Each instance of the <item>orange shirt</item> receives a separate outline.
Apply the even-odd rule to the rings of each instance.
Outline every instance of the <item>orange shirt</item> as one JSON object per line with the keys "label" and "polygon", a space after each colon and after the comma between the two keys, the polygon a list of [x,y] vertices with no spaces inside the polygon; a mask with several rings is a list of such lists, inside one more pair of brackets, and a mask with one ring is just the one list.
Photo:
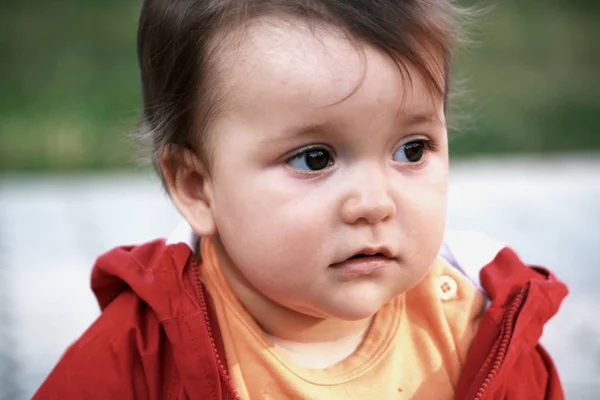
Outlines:
{"label": "orange shirt", "polygon": [[452,399],[472,340],[476,333],[485,308],[485,298],[465,276],[438,258],[426,278],[411,290],[393,299],[376,314],[362,343],[352,355],[333,366],[323,369],[307,369],[294,364],[281,353],[240,303],[221,271],[215,250],[209,238],[203,238],[201,245],[202,262],[201,276],[212,298],[224,344],[230,376],[241,399]]}

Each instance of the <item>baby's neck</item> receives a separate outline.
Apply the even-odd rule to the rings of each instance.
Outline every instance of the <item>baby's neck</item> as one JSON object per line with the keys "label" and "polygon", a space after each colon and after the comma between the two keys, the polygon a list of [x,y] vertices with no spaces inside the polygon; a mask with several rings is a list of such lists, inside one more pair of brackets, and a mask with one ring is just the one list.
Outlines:
{"label": "baby's neck", "polygon": [[352,326],[345,326],[342,331],[337,327],[332,327],[330,321],[324,321],[311,328],[296,332],[284,332],[287,336],[281,337],[268,332],[267,333],[277,348],[288,358],[296,364],[306,368],[321,369],[335,365],[353,354],[361,344],[370,326],[370,321],[358,321]]}
{"label": "baby's neck", "polygon": [[249,310],[263,330],[273,337],[277,338],[282,341],[304,343],[331,343],[339,341],[344,342],[358,337],[362,338],[370,325],[372,318],[354,321],[315,317],[288,309],[276,304],[270,303],[266,310]]}
{"label": "baby's neck", "polygon": [[363,341],[371,324],[373,317],[356,321],[348,321],[330,318],[319,318],[288,309],[263,297],[259,299],[255,298],[256,293],[243,293],[245,288],[238,288],[241,301],[260,327],[284,355],[297,365],[307,368],[326,368],[338,363],[353,354]]}
{"label": "baby's neck", "polygon": [[372,318],[368,318],[363,320],[351,321],[329,318],[319,318],[291,310],[264,298],[259,301],[252,301],[253,293],[248,296],[240,296],[246,300],[244,305],[264,332],[269,336],[276,347],[289,359],[294,363],[305,368],[322,369],[334,365],[352,355],[361,344],[371,324]]}
{"label": "baby's neck", "polygon": [[354,321],[349,321],[337,319],[319,318],[291,310],[263,298],[259,302],[255,302],[242,294],[246,301],[242,301],[249,312],[263,331],[267,334],[278,349],[288,358],[297,365],[307,368],[316,368],[320,369],[332,366],[352,355],[361,344],[371,324],[372,318]]}

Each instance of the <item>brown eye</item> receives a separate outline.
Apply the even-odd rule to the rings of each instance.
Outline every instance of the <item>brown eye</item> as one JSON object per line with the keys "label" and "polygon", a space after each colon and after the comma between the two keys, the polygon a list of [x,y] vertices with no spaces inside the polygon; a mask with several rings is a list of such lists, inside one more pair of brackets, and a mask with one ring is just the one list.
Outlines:
{"label": "brown eye", "polygon": [[330,154],[327,150],[320,148],[313,148],[315,149],[310,149],[297,154],[288,160],[288,164],[296,169],[308,171],[319,171],[333,164],[332,158]]}
{"label": "brown eye", "polygon": [[423,157],[425,152],[426,146],[426,140],[417,140],[408,143],[402,146],[395,152],[393,157],[394,161],[401,162],[415,163],[420,161]]}

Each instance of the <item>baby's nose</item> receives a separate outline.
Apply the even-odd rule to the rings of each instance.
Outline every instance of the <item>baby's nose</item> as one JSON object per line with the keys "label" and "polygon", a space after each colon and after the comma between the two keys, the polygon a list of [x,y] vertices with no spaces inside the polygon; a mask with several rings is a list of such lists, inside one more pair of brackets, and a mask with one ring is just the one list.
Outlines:
{"label": "baby's nose", "polygon": [[355,224],[360,223],[375,224],[394,217],[396,212],[396,206],[391,192],[392,190],[389,180],[390,179],[385,173],[380,171],[368,173],[354,174],[359,176],[352,177],[352,183],[350,191],[343,204],[341,212],[343,221],[348,224]]}

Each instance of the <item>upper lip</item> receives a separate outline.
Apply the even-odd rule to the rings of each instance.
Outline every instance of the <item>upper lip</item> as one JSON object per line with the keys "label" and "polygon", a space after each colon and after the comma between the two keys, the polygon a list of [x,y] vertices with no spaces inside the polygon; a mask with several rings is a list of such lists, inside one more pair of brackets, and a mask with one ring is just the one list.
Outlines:
{"label": "upper lip", "polygon": [[384,246],[369,246],[360,249],[351,253],[347,254],[346,257],[336,263],[336,264],[342,262],[346,261],[353,257],[360,255],[373,256],[378,254],[385,257],[390,259],[395,258],[394,252],[392,251],[390,247]]}

